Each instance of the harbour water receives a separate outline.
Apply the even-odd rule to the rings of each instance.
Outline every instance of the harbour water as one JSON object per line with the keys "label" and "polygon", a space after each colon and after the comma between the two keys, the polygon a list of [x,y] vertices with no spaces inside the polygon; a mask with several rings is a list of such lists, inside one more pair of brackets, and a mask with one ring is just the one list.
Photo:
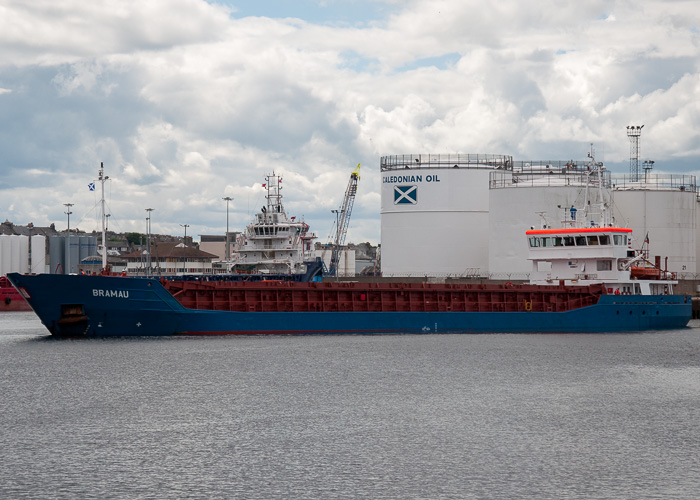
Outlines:
{"label": "harbour water", "polygon": [[694,320],[688,329],[632,334],[516,335],[247,336],[70,340],[53,340],[32,313],[6,313],[0,316],[0,498],[249,498],[270,499],[369,498],[373,499],[524,498],[696,498],[700,489],[700,322]]}

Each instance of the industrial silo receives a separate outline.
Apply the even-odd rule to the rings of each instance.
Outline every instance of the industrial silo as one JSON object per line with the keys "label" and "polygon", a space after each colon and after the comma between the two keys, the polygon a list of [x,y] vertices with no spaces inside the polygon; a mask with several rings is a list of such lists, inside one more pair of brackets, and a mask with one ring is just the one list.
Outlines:
{"label": "industrial silo", "polygon": [[5,276],[7,273],[12,272],[11,263],[11,235],[0,235],[0,276]]}
{"label": "industrial silo", "polygon": [[697,229],[697,189],[695,176],[689,175],[657,174],[647,173],[635,176],[617,175],[613,177],[615,214],[618,224],[632,228],[635,241],[634,248],[641,248],[648,239],[649,261],[654,262],[657,256],[661,258],[662,267],[667,264],[668,270],[683,275],[697,273],[696,245]]}
{"label": "industrial silo", "polygon": [[451,155],[406,155],[386,156],[381,158],[381,231],[382,275],[387,276],[477,276],[487,274],[489,250],[488,224],[489,218],[489,174],[498,169],[510,169],[513,157],[504,155],[487,155],[455,154]]}
{"label": "industrial silo", "polygon": [[512,168],[491,172],[489,187],[489,275],[491,279],[514,280],[528,279],[533,264],[527,259],[528,253],[525,234],[527,229],[549,227],[558,228],[568,225],[579,225],[588,226],[601,223],[605,207],[601,204],[610,201],[610,173],[600,164],[595,164],[590,161],[571,161],[541,161],[515,162]]}
{"label": "industrial silo", "polygon": [[30,240],[31,256],[31,273],[37,274],[46,272],[46,237],[43,235],[33,235]]}
{"label": "industrial silo", "polygon": [[66,274],[65,264],[64,266],[66,252],[65,251],[65,237],[61,235],[50,236],[49,243],[49,263],[50,265],[49,274]]}

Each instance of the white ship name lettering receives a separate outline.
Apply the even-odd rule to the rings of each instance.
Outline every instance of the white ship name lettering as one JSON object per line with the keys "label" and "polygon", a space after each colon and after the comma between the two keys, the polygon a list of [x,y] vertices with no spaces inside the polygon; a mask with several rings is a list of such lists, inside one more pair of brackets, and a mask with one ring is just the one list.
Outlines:
{"label": "white ship name lettering", "polygon": [[129,298],[129,290],[113,290],[93,289],[93,297],[108,297],[113,298],[111,297],[122,298]]}

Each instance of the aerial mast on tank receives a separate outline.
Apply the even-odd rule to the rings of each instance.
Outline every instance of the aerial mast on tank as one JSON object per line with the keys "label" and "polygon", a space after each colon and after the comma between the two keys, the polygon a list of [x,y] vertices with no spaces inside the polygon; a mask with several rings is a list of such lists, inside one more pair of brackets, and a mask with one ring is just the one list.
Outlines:
{"label": "aerial mast on tank", "polygon": [[640,151],[639,140],[641,135],[641,131],[644,125],[638,126],[631,125],[633,126],[627,126],[627,134],[630,140],[630,172],[631,182],[637,182],[639,179],[639,165]]}

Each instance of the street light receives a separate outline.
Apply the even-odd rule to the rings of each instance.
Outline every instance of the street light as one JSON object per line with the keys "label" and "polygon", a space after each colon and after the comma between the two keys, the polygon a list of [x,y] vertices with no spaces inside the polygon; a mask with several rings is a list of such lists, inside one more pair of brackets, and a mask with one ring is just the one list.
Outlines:
{"label": "street light", "polygon": [[180,226],[184,227],[183,251],[183,276],[185,273],[186,251],[186,235],[188,224],[180,224]]}
{"label": "street light", "polygon": [[148,275],[150,278],[151,264],[150,238],[151,218],[151,212],[155,209],[149,208],[146,209],[147,213],[146,223],[147,235],[147,277]]}
{"label": "street light", "polygon": [[75,205],[71,203],[66,203],[63,205],[67,207],[67,211],[63,213],[67,214],[67,231],[69,234],[70,230],[70,216],[72,213],[73,212],[69,208]]}
{"label": "street light", "polygon": [[227,216],[226,233],[226,244],[225,253],[227,265],[228,268],[228,263],[230,260],[230,247],[229,224],[229,202],[234,200],[230,197],[221,198],[226,201]]}
{"label": "street light", "polygon": [[[67,212],[63,212],[67,214],[67,244],[68,248],[66,260],[67,268],[67,272],[69,275],[71,270],[70,267],[70,253],[71,249],[70,232],[70,216],[73,212],[69,209],[75,204],[70,203],[66,203],[63,205],[67,207]],[[64,275],[66,272],[64,269]]]}

